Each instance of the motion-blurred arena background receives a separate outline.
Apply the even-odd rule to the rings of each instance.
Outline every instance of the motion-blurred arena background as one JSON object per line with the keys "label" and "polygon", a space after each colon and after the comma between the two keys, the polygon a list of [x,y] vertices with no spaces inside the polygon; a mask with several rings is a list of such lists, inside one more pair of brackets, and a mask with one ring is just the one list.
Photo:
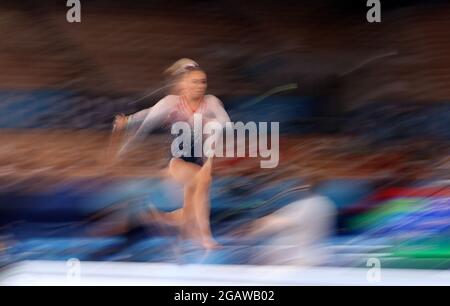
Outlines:
{"label": "motion-blurred arena background", "polygon": [[[336,271],[348,268],[361,268],[362,273],[351,281],[365,285],[369,259],[379,260],[382,270],[395,271],[399,281],[428,281],[417,269],[444,270],[450,268],[450,158],[449,154],[450,128],[450,5],[445,1],[381,1],[381,23],[368,23],[366,1],[197,1],[81,1],[81,23],[68,23],[66,1],[4,2],[0,3],[0,267],[0,284],[19,283],[27,273],[50,273],[54,263],[65,277],[68,259],[97,264],[111,265],[108,274],[128,263],[140,263],[140,280],[159,271],[161,279],[171,278],[188,285],[190,276],[181,277],[164,264],[202,264],[193,273],[203,273],[204,269],[262,267],[272,264],[256,257],[266,246],[264,241],[236,242],[229,234],[240,226],[271,213],[305,196],[300,186],[305,179],[313,177],[318,181],[314,191],[331,199],[337,210],[334,232],[325,242],[330,255],[307,274],[272,274],[279,278],[261,280],[256,271],[253,280],[279,284],[320,283],[325,280],[335,284],[347,283]],[[132,210],[143,202],[150,202],[163,211],[181,207],[180,198],[173,194],[173,184],[162,177],[167,162],[163,141],[158,133],[150,136],[114,167],[104,169],[104,163],[114,116],[120,113],[130,114],[153,105],[164,95],[162,71],[183,56],[196,60],[208,73],[209,92],[221,98],[233,121],[280,121],[280,165],[274,169],[260,169],[258,158],[218,159],[211,194],[211,222],[215,238],[225,247],[208,253],[158,228],[136,228],[124,234],[105,237],[93,237],[88,229],[95,226],[92,215],[125,204]],[[206,284],[223,284],[228,279],[215,269]],[[227,281],[251,283],[252,272],[248,272]],[[133,277],[134,269],[124,268],[123,274],[110,277],[120,283],[120,278]]]}

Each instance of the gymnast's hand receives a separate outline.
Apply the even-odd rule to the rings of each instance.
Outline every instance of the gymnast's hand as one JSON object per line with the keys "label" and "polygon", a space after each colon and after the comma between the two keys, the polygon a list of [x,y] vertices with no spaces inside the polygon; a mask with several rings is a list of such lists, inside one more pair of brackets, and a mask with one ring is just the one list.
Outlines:
{"label": "gymnast's hand", "polygon": [[115,118],[113,128],[114,131],[121,131],[125,129],[127,125],[128,117],[123,114],[118,114],[120,115],[116,115]]}

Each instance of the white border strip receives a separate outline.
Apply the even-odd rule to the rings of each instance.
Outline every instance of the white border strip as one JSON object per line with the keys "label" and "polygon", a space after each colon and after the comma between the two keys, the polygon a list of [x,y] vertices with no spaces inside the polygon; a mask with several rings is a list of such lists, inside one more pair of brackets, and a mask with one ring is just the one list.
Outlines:
{"label": "white border strip", "polygon": [[379,282],[369,282],[367,276],[369,268],[304,267],[288,266],[260,266],[238,265],[182,265],[159,263],[100,262],[81,262],[79,268],[79,277],[73,277],[71,269],[67,263],[62,261],[26,261],[11,266],[0,275],[0,285],[159,285],[206,286],[248,285],[253,286],[270,286],[279,285],[283,286],[298,285],[450,285],[450,271],[429,270],[381,269],[381,278]]}

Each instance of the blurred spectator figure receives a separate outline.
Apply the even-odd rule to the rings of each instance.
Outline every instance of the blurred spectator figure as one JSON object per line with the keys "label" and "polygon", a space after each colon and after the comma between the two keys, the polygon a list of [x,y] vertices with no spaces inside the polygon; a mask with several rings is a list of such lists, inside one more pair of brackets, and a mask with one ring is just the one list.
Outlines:
{"label": "blurred spectator figure", "polygon": [[255,254],[254,259],[258,264],[279,265],[319,265],[328,262],[329,255],[326,246],[327,239],[331,237],[334,233],[336,214],[336,209],[334,203],[324,196],[315,193],[313,185],[306,185],[307,197],[295,201],[272,213],[257,220],[252,222],[245,232],[245,238],[263,240],[264,246],[261,253]]}

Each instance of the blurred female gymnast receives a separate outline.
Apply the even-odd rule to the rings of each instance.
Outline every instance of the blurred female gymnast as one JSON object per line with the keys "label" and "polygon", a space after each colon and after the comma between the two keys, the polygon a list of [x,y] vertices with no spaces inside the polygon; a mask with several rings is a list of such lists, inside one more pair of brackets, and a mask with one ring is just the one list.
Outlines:
{"label": "blurred female gymnast", "polygon": [[[212,95],[206,94],[207,84],[207,76],[197,63],[188,59],[181,59],[165,71],[172,77],[174,85],[170,94],[162,99],[152,107],[141,111],[127,117],[122,115],[116,116],[114,130],[118,132],[138,126],[137,132],[128,139],[119,151],[119,157],[138,139],[156,128],[171,125],[177,122],[184,122],[188,124],[193,132],[194,115],[201,115],[203,119],[203,125],[210,121],[217,121],[223,128],[230,119],[221,102],[218,98]],[[196,240],[206,249],[212,249],[219,246],[212,236],[209,219],[210,215],[209,193],[212,177],[213,154],[209,154],[205,159],[201,156],[194,156],[194,134],[192,131],[190,154],[183,154],[179,157],[171,156],[168,169],[169,176],[183,185],[184,194],[183,207],[174,211],[166,213],[153,211],[147,215],[149,222],[155,219],[159,222],[175,226],[180,229],[182,236]]]}

